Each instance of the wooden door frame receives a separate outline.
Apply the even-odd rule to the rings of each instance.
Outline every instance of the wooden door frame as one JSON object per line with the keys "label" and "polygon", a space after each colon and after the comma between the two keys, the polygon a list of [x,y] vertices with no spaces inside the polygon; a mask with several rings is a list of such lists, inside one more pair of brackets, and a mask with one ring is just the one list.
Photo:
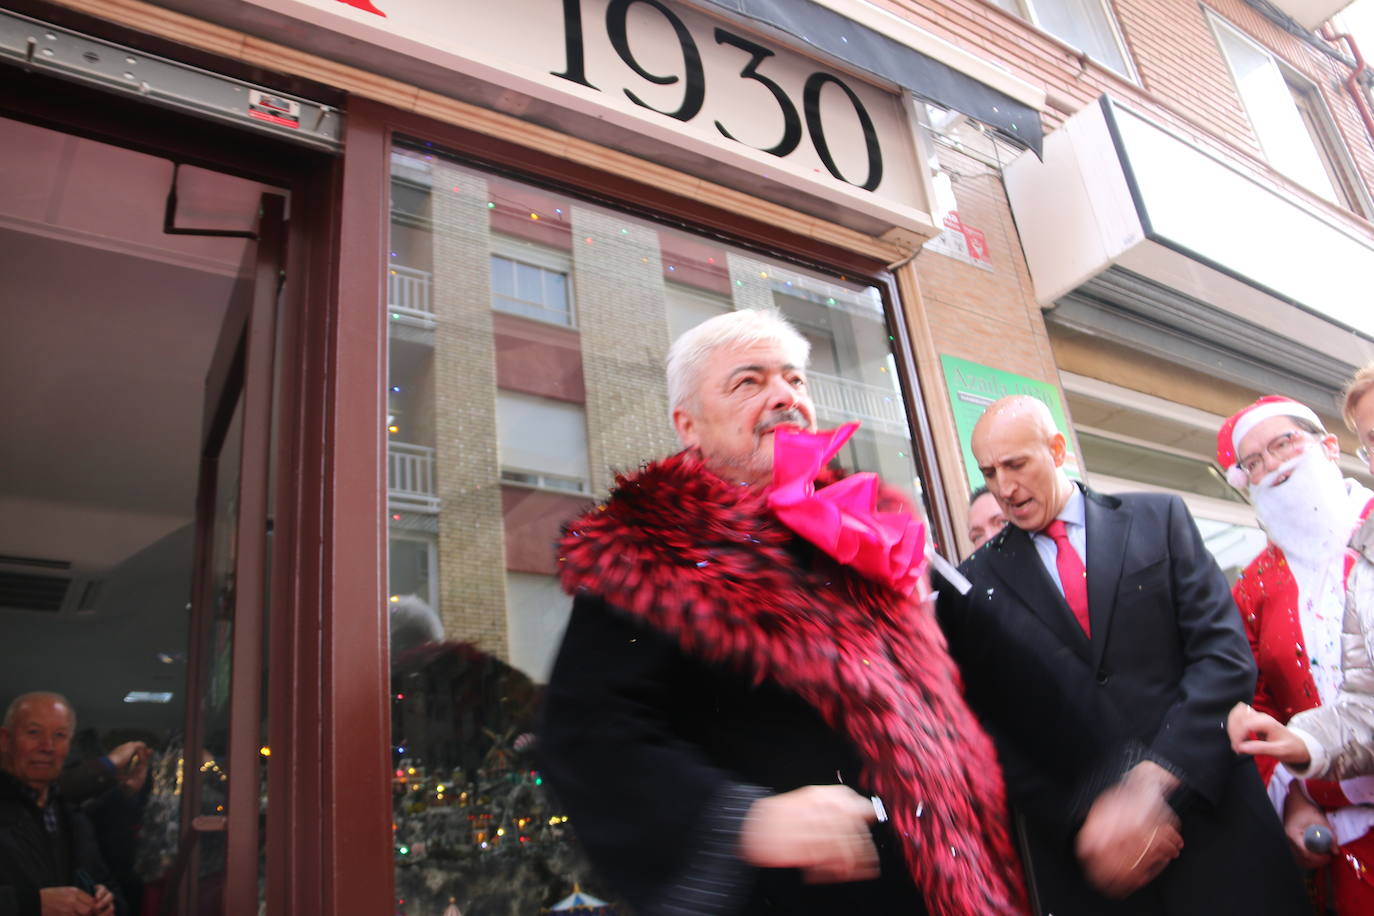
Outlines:
{"label": "wooden door frame", "polygon": [[[268,812],[263,836],[268,862],[267,890],[270,913],[326,914],[329,899],[348,900],[365,869],[350,874],[331,861],[332,846],[348,843],[326,834],[336,824],[351,833],[350,821],[334,814],[354,808],[356,765],[342,760],[343,780],[328,768],[339,756],[326,753],[328,723],[349,715],[333,703],[326,640],[328,608],[337,589],[331,578],[338,551],[321,549],[329,537],[328,520],[335,516],[330,458],[342,447],[377,438],[374,428],[340,441],[330,414],[334,381],[340,218],[342,160],[257,133],[231,128],[41,74],[3,67],[10,91],[0,94],[0,116],[277,186],[291,193],[290,220],[287,226],[287,284],[280,301],[277,350],[280,364],[273,395],[276,430],[271,457],[275,486],[268,628],[270,677],[266,702],[269,717]],[[235,679],[231,703],[256,721],[261,670]],[[230,849],[236,859],[256,861],[257,849]],[[229,843],[247,844],[253,837],[230,833]],[[110,39],[99,27],[89,33]],[[390,854],[383,863],[389,881]],[[325,787],[343,785],[342,794]]]}

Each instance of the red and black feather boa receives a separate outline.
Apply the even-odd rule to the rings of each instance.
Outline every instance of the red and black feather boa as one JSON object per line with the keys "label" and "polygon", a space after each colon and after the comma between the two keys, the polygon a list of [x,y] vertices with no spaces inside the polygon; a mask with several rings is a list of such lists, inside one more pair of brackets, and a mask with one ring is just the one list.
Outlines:
{"label": "red and black feather boa", "polygon": [[823,557],[806,569],[787,548],[794,535],[774,518],[757,492],[728,484],[702,468],[699,456],[689,450],[619,478],[609,501],[568,526],[560,545],[561,583],[570,593],[586,590],[676,639],[687,654],[745,672],[757,682],[769,679],[811,704],[830,727],[847,736],[863,760],[865,784],[883,800],[913,876],[932,913],[942,916],[1023,913],[1027,907],[1020,868],[1009,834],[1004,787],[992,744],[964,702],[960,680],[927,599],[905,597]]}

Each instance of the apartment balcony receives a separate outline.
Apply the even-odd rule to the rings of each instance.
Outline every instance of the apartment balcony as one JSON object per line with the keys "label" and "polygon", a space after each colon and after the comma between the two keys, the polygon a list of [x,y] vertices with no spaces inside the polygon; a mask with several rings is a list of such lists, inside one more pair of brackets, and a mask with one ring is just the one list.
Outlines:
{"label": "apartment balcony", "polygon": [[392,263],[388,272],[388,311],[392,322],[432,330],[436,327],[432,303],[432,273]]}
{"label": "apartment balcony", "polygon": [[437,495],[433,448],[405,443],[391,442],[388,446],[387,466],[388,504],[390,508],[430,514],[439,512],[440,502]]}
{"label": "apartment balcony", "polygon": [[870,385],[835,376],[809,371],[807,375],[807,386],[817,410],[818,418],[826,423],[839,424],[859,419],[867,429],[905,437],[910,436],[902,397],[891,388]]}

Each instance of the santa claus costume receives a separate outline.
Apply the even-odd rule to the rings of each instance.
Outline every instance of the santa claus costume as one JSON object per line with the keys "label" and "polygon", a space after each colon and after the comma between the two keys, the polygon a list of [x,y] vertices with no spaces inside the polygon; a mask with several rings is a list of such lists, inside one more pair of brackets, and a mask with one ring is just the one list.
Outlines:
{"label": "santa claus costume", "polygon": [[[1263,480],[1248,484],[1262,521],[1268,515],[1269,543],[1240,575],[1233,590],[1259,670],[1253,706],[1285,723],[1296,713],[1335,701],[1341,682],[1341,632],[1349,558],[1348,540],[1374,509],[1374,493],[1352,480],[1340,480],[1338,467],[1311,444]],[[1318,897],[1341,914],[1374,914],[1374,806],[1374,776],[1337,781],[1296,778],[1271,757],[1255,758],[1280,817],[1289,791],[1302,791],[1324,811],[1336,838],[1331,863],[1317,876]],[[1311,409],[1286,397],[1265,396],[1227,420],[1219,432],[1217,458],[1234,485],[1245,486],[1244,473],[1237,465],[1236,445],[1262,421],[1279,415],[1301,419],[1319,428],[1323,424]],[[1277,478],[1285,478],[1278,487],[1265,490]]]}

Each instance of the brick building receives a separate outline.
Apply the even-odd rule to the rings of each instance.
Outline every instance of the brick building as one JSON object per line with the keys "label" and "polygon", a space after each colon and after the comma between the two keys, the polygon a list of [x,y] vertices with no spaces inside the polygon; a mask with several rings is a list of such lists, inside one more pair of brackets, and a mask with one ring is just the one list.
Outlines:
{"label": "brick building", "polygon": [[[992,397],[1018,391],[1046,398],[1073,432],[1075,469],[1100,489],[1159,487],[1184,493],[1223,566],[1243,565],[1263,537],[1210,460],[1219,419],[1262,393],[1283,392],[1312,404],[1353,453],[1335,405],[1344,378],[1374,357],[1374,155],[1369,84],[1355,44],[1322,23],[1338,10],[1283,0],[930,0],[523,0],[455,7],[430,0],[6,0],[0,13],[0,65],[12,90],[0,102],[4,298],[31,306],[9,311],[5,420],[28,433],[12,447],[0,561],[0,629],[32,651],[0,678],[6,695],[42,686],[67,691],[98,737],[137,727],[164,745],[209,748],[228,793],[167,777],[187,840],[162,893],[212,896],[223,913],[441,913],[446,903],[515,912],[530,902],[474,880],[487,856],[561,841],[561,822],[487,826],[456,783],[456,718],[524,792],[536,783],[501,692],[543,681],[567,613],[551,545],[563,521],[606,495],[614,474],[675,449],[661,364],[672,338],[730,308],[779,307],[812,342],[811,389],[822,423],[863,422],[840,459],[911,490],[947,555],[963,554],[970,422]],[[429,608],[418,641],[460,643],[443,675],[390,663],[405,648],[390,607]],[[226,835],[223,883],[192,866],[207,835]],[[530,893],[552,904],[567,866]]]}

